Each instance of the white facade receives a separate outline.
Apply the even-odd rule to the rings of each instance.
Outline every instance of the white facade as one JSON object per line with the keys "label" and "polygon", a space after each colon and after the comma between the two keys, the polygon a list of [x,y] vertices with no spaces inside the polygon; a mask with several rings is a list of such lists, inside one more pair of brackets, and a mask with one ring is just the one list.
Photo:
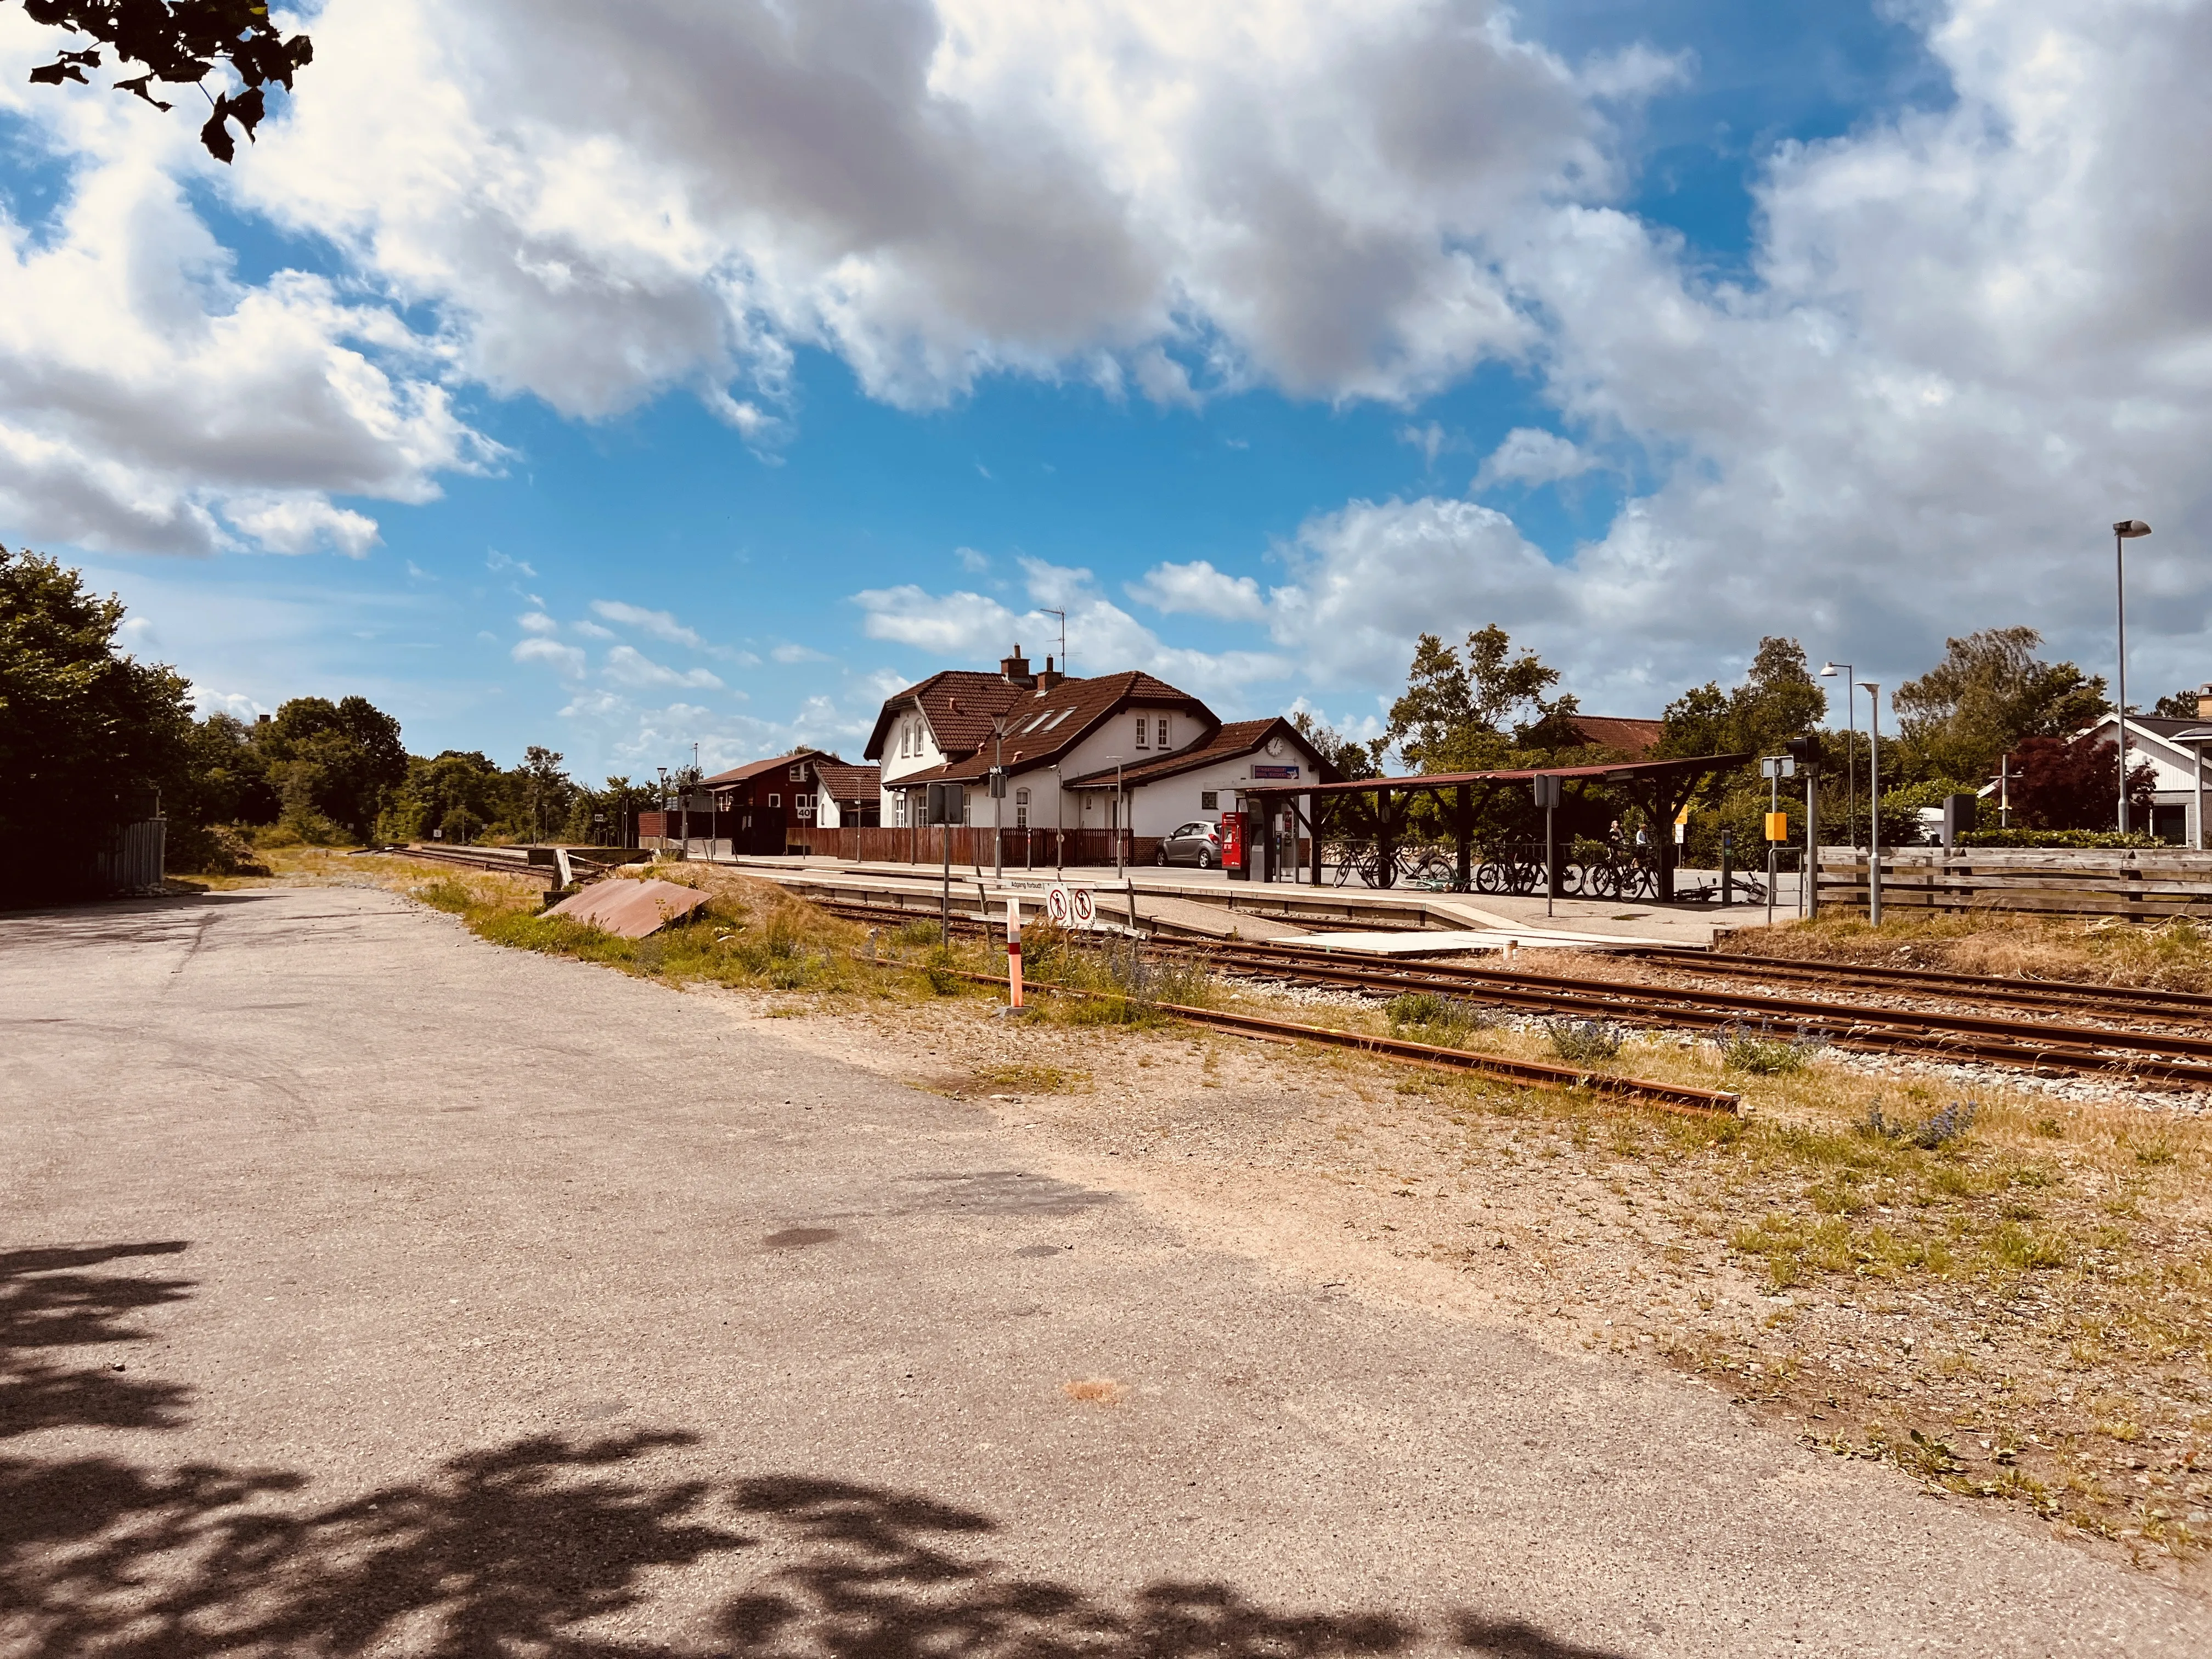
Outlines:
{"label": "white facade", "polygon": [[[2162,720],[2160,725],[2173,729],[2165,732],[2144,725],[2138,715],[2127,721],[2127,762],[2130,770],[2148,763],[2154,773],[2152,823],[2130,825],[2196,848],[2205,848],[2205,793],[2212,785],[2212,761],[2199,762],[2203,749],[2212,748],[2212,738],[2203,744],[2175,740],[2182,731],[2212,732],[2212,720],[2187,723]],[[2117,741],[2117,720],[2108,716],[2085,733],[2104,742]]]}

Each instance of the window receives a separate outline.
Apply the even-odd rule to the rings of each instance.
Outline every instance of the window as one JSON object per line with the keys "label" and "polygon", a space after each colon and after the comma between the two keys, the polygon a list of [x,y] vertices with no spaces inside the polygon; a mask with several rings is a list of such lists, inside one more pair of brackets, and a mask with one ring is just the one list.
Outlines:
{"label": "window", "polygon": [[768,797],[768,805],[771,808],[781,808],[781,797],[779,793],[771,793]]}
{"label": "window", "polygon": [[1028,828],[1030,796],[1030,790],[1025,787],[1015,791],[1016,806],[1016,827],[1021,829]]}
{"label": "window", "polygon": [[1170,747],[1169,720],[1167,717],[1162,716],[1157,720],[1157,747],[1164,751]]}
{"label": "window", "polygon": [[1148,748],[1151,726],[1150,716],[1139,715],[1136,720],[1135,748],[1144,750]]}
{"label": "window", "polygon": [[1054,729],[1076,711],[1072,707],[1061,710],[1053,716],[1049,725],[1042,729],[1048,731]]}
{"label": "window", "polygon": [[1200,804],[1201,811],[1218,811],[1218,793],[1214,791],[1205,791],[1200,793]]}
{"label": "window", "polygon": [[1023,733],[1036,731],[1052,717],[1052,711],[1048,710],[1039,714],[1020,729]]}
{"label": "window", "polygon": [[899,748],[898,752],[901,758],[907,758],[909,754],[909,728],[906,722],[902,721],[899,726]]}
{"label": "window", "polygon": [[908,820],[908,792],[901,791],[893,795],[894,817],[894,827],[907,827]]}
{"label": "window", "polygon": [[792,781],[803,781],[805,775],[804,764],[791,766],[787,775]]}

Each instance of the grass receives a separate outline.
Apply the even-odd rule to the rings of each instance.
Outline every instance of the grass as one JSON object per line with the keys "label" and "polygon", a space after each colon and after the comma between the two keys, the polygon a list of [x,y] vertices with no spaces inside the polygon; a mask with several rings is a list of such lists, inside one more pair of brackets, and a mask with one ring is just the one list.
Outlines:
{"label": "grass", "polygon": [[2146,925],[2112,918],[2040,917],[1987,911],[1959,915],[1892,914],[1877,930],[1863,918],[1839,912],[1776,928],[1741,930],[1729,937],[1727,950],[1796,960],[1823,960],[1924,967],[1986,976],[2074,981],[2192,991],[2212,991],[2212,933],[2185,916]]}

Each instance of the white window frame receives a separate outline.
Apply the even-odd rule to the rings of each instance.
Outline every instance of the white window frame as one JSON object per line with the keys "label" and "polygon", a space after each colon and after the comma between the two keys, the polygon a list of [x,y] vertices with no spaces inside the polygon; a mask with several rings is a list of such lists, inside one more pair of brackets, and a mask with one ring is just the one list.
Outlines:
{"label": "white window frame", "polygon": [[1139,714],[1136,722],[1135,748],[1141,750],[1150,749],[1151,721],[1152,717],[1148,714]]}

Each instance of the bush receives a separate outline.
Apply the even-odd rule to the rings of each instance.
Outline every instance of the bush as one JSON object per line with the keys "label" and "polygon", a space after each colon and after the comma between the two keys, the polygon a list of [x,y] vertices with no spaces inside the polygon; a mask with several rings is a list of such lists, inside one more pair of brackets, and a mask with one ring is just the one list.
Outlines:
{"label": "bush", "polygon": [[1757,1075],[1777,1075],[1802,1070],[1826,1045],[1826,1039],[1800,1030],[1792,1036],[1778,1036],[1764,1020],[1756,1028],[1736,1023],[1711,1035],[1711,1040],[1722,1054],[1725,1067]]}
{"label": "bush", "polygon": [[1977,1102],[1954,1102],[1927,1121],[1916,1124],[1902,1119],[1893,1121],[1886,1119],[1878,1103],[1869,1107],[1868,1116],[1859,1126],[1861,1132],[1871,1137],[1907,1142],[1923,1150],[1935,1151],[1966,1137],[1978,1110]]}
{"label": "bush", "polygon": [[1401,994],[1389,1004],[1386,1012],[1395,1035],[1410,1032],[1419,1040],[1439,1046],[1458,1046],[1472,1035],[1501,1024],[1504,1017],[1493,1010],[1429,991]]}
{"label": "bush", "polygon": [[254,857],[254,845],[236,828],[229,825],[201,826],[171,821],[167,830],[164,865],[173,873],[224,876],[269,876],[271,869]]}
{"label": "bush", "polygon": [[2002,848],[2061,848],[2151,849],[2166,845],[2155,837],[2135,831],[2123,836],[2118,832],[2075,830],[2038,830],[2014,828],[1961,833],[1959,842],[1966,847]]}
{"label": "bush", "polygon": [[1580,1020],[1557,1018],[1547,1021],[1547,1028],[1554,1052],[1562,1059],[1577,1063],[1610,1060],[1618,1056],[1626,1036],[1623,1029],[1607,1021],[1595,1019]]}

